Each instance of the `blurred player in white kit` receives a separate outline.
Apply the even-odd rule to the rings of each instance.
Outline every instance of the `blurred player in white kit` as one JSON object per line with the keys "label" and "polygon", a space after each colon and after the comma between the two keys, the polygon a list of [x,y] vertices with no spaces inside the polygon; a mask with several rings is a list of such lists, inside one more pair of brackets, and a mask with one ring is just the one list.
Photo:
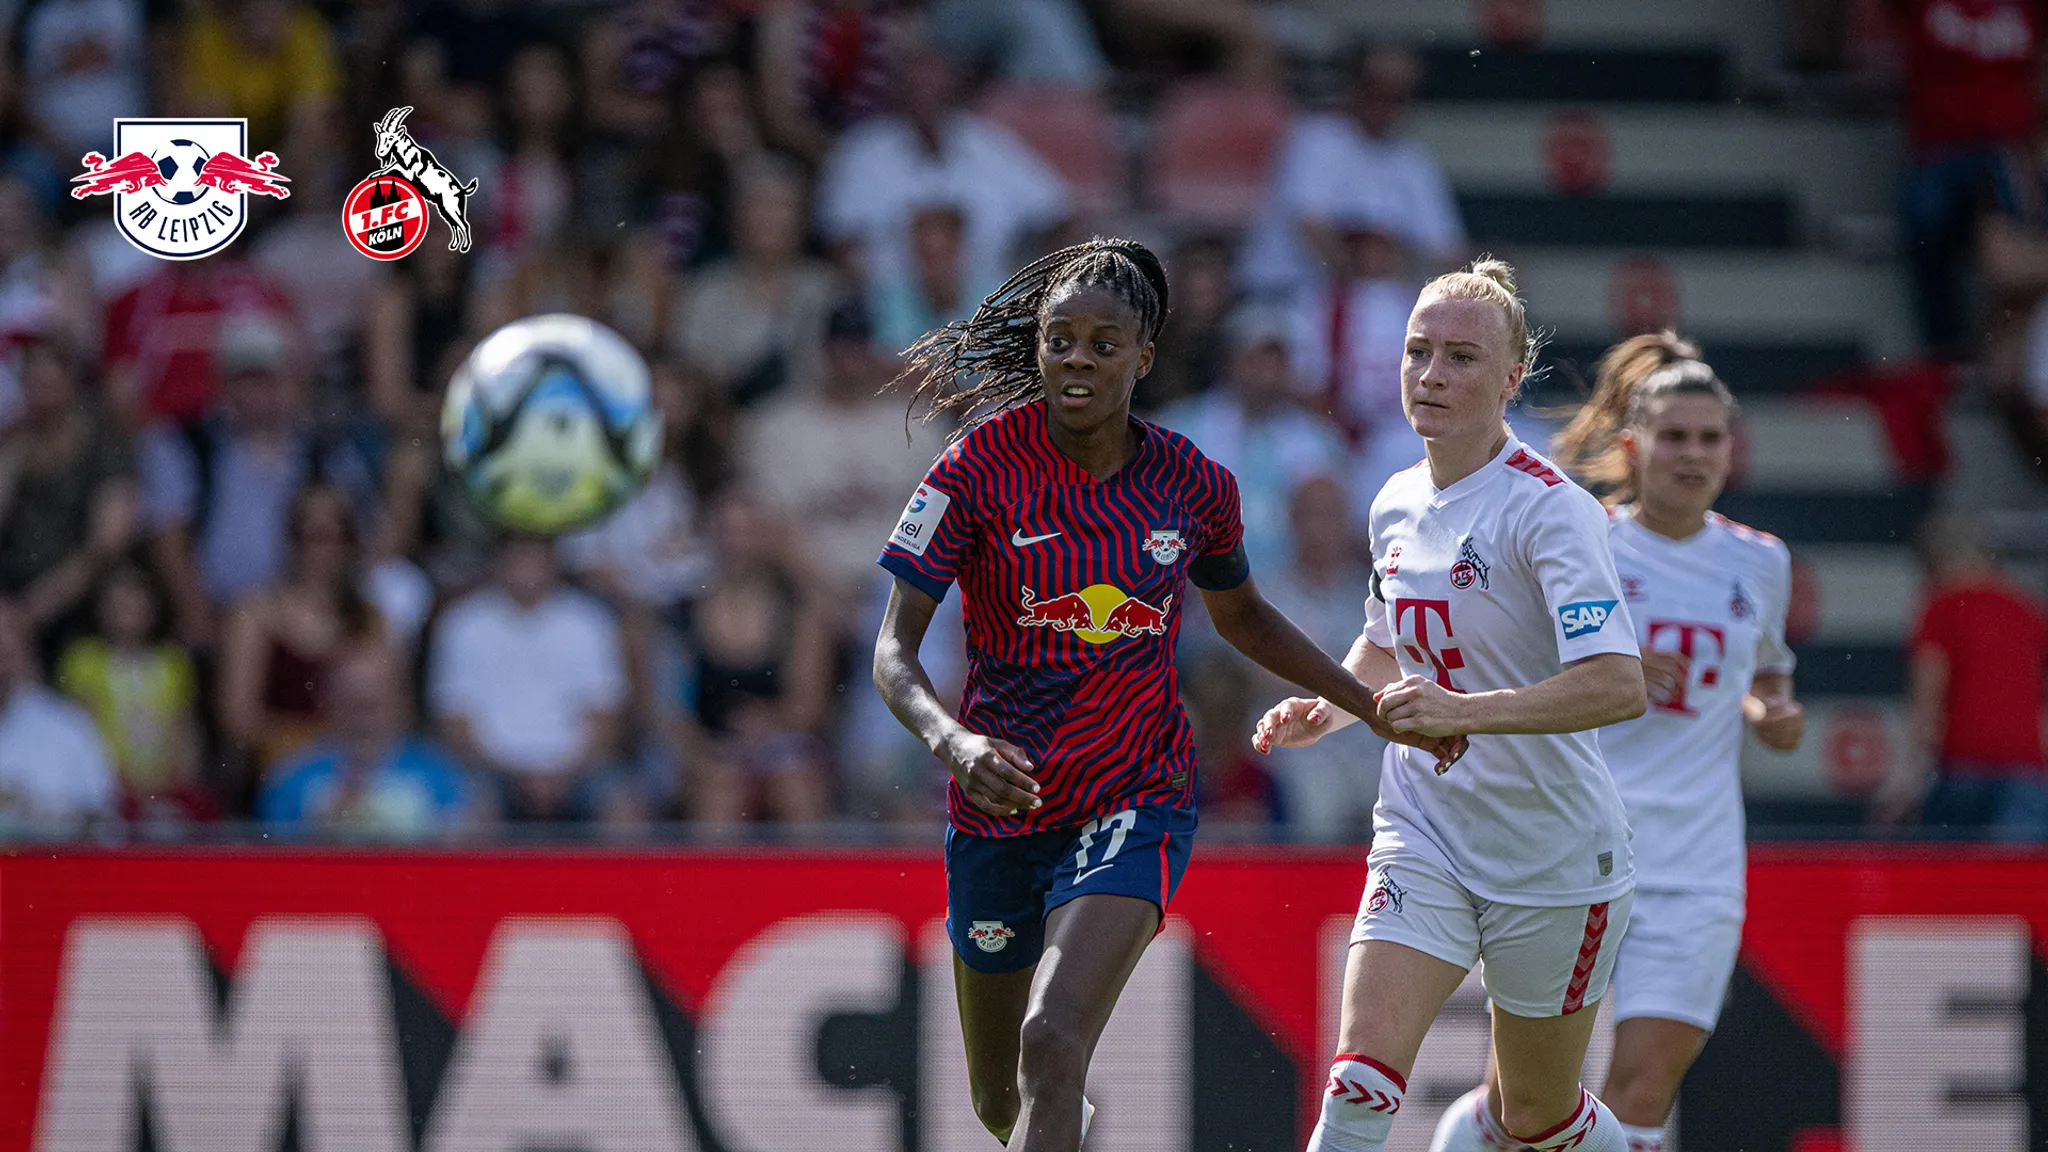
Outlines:
{"label": "blurred player in white kit", "polygon": [[[1621,1121],[1630,1152],[1663,1152],[1665,1123],[1682,1079],[1718,1020],[1736,960],[1744,917],[1744,822],[1738,764],[1746,722],[1770,748],[1795,749],[1803,734],[1804,712],[1792,695],[1793,657],[1783,636],[1790,590],[1790,556],[1782,541],[1710,512],[1729,474],[1737,403],[1694,346],[1668,334],[1652,334],[1618,343],[1601,361],[1594,394],[1553,446],[1567,468],[1608,494],[1614,560],[1640,645],[1651,710],[1640,718],[1600,730],[1599,743],[1635,830],[1636,898],[1614,973],[1616,1044],[1603,1097]],[[1488,1082],[1450,1107],[1438,1128],[1432,1152],[1503,1152],[1523,1147],[1501,1124]]]}

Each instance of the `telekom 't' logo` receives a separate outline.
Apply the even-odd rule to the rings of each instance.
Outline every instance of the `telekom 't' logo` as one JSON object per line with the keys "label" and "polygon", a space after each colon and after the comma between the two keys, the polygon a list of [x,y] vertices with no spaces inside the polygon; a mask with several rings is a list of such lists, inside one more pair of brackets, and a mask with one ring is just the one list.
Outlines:
{"label": "telekom 't' logo", "polygon": [[[1669,699],[1653,705],[1659,709],[1691,716],[1699,713],[1687,703],[1687,694],[1695,682],[1704,689],[1716,686],[1720,679],[1719,661],[1726,655],[1726,634],[1722,626],[1666,619],[1653,619],[1648,622],[1648,649],[1657,649],[1660,636],[1676,634],[1675,651],[1690,661],[1690,673],[1679,680]],[[1711,652],[1707,651],[1708,646],[1702,640],[1711,642]]]}
{"label": "telekom 't' logo", "polygon": [[[1435,668],[1438,685],[1452,691],[1461,691],[1453,681],[1449,673],[1465,666],[1459,648],[1440,643],[1453,637],[1449,616],[1450,601],[1442,599],[1396,598],[1394,606],[1394,630],[1397,637],[1413,636],[1412,643],[1405,639],[1398,640],[1411,660]],[[1432,643],[1430,619],[1433,615],[1440,622],[1441,632],[1436,644]],[[1412,632],[1405,620],[1413,615]]]}

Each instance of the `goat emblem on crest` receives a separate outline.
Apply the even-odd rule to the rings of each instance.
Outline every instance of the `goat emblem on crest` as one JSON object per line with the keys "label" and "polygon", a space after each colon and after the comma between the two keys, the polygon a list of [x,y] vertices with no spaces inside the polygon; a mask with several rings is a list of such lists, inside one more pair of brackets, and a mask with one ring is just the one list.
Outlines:
{"label": "goat emblem on crest", "polygon": [[478,180],[463,182],[412,136],[404,122],[413,106],[391,109],[375,124],[375,155],[381,166],[351,191],[344,207],[345,229],[358,251],[377,260],[394,260],[410,253],[423,240],[427,224],[427,205],[431,204],[450,232],[449,250],[466,253],[471,249],[473,232],[467,214],[468,199],[478,188]]}

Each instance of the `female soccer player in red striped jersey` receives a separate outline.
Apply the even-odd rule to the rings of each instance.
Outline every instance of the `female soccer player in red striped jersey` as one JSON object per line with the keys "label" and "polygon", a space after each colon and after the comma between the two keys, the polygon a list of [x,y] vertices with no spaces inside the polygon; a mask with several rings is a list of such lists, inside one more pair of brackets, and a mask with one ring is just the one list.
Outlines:
{"label": "female soccer player in red striped jersey", "polygon": [[[1647,703],[1637,646],[1609,550],[1606,516],[1597,501],[1516,440],[1503,418],[1533,354],[1509,266],[1485,260],[1425,285],[1408,322],[1402,373],[1402,407],[1426,446],[1427,460],[1388,480],[1369,512],[1376,587],[1346,666],[1377,691],[1377,717],[1399,732],[1471,736],[1469,754],[1448,774],[1397,745],[1385,758],[1365,890],[1348,953],[1339,1041],[1310,1152],[1381,1152],[1421,1043],[1446,999],[1479,961],[1490,1000],[1504,1127],[1539,1152],[1622,1152],[1615,1117],[1578,1082],[1595,1014],[1627,918],[1633,883],[1627,820],[1592,730],[1641,715]],[[1360,713],[1332,700],[1288,699],[1265,714],[1253,739],[1259,749],[1307,744]]]}
{"label": "female soccer player in red striped jersey", "polygon": [[[1005,1144],[1032,1152],[1075,1152],[1090,1108],[1081,1097],[1088,1061],[1125,982],[1157,929],[1187,861],[1195,825],[1195,767],[1189,724],[1180,704],[1173,655],[1188,582],[1198,588],[1218,633],[1266,669],[1369,715],[1370,694],[1261,596],[1248,575],[1235,479],[1179,435],[1130,416],[1131,391],[1154,362],[1154,341],[1167,315],[1168,284],[1156,256],[1136,242],[1097,239],[1034,261],[989,298],[971,319],[930,334],[913,347],[909,372],[935,410],[962,409],[973,418],[915,492],[879,561],[896,579],[878,641],[873,674],[884,701],[949,769],[948,918],[973,1102],[982,1123]],[[955,579],[962,587],[970,672],[957,718],[938,698],[916,653],[939,602]],[[1427,749],[1432,760],[1455,761],[1463,741],[1376,729]]]}
{"label": "female soccer player in red striped jersey", "polygon": [[[1641,718],[1600,730],[1599,741],[1635,831],[1636,896],[1613,972],[1615,1047],[1603,1096],[1622,1124],[1632,1152],[1662,1152],[1665,1122],[1683,1077],[1717,1021],[1737,957],[1744,914],[1744,836],[1739,761],[1745,723],[1771,748],[1792,749],[1801,741],[1805,715],[1792,694],[1793,658],[1783,636],[1790,589],[1790,557],[1782,541],[1712,513],[1731,467],[1736,401],[1694,345],[1667,334],[1646,334],[1618,343],[1600,362],[1593,396],[1555,441],[1561,463],[1606,491],[1615,564],[1637,633],[1652,708]],[[1502,1132],[1484,1086],[1446,1110],[1432,1152],[1512,1152],[1520,1147]]]}

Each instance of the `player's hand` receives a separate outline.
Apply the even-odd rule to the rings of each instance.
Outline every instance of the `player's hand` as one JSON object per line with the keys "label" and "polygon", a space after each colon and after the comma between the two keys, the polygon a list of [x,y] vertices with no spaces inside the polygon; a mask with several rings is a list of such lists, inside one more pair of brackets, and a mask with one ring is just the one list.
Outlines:
{"label": "player's hand", "polygon": [[1671,651],[1646,650],[1641,653],[1641,669],[1649,702],[1655,705],[1666,705],[1680,695],[1680,689],[1689,682],[1690,660],[1687,656]]}
{"label": "player's hand", "polygon": [[1330,723],[1336,708],[1324,699],[1292,697],[1284,700],[1267,711],[1256,724],[1252,746],[1262,754],[1269,754],[1274,747],[1295,748],[1311,746],[1331,730]]}
{"label": "player's hand", "polygon": [[1465,754],[1469,747],[1468,737],[1462,734],[1446,736],[1427,736],[1409,732],[1396,732],[1392,738],[1392,742],[1413,746],[1434,756],[1436,760],[1434,767],[1437,775],[1443,775]]}
{"label": "player's hand", "polygon": [[1381,717],[1396,734],[1410,733],[1431,737],[1449,737],[1461,734],[1470,725],[1464,714],[1467,697],[1449,691],[1431,679],[1412,673],[1380,690],[1375,696]]}
{"label": "player's hand", "polygon": [[941,741],[937,753],[966,797],[980,809],[994,816],[1010,816],[1042,806],[1038,784],[1030,774],[1034,766],[1023,751],[1009,742],[962,730]]}
{"label": "player's hand", "polygon": [[1780,697],[1767,699],[1753,698],[1745,702],[1745,710],[1752,726],[1764,744],[1772,748],[1789,750],[1797,747],[1803,736],[1805,717],[1804,706],[1795,700]]}

